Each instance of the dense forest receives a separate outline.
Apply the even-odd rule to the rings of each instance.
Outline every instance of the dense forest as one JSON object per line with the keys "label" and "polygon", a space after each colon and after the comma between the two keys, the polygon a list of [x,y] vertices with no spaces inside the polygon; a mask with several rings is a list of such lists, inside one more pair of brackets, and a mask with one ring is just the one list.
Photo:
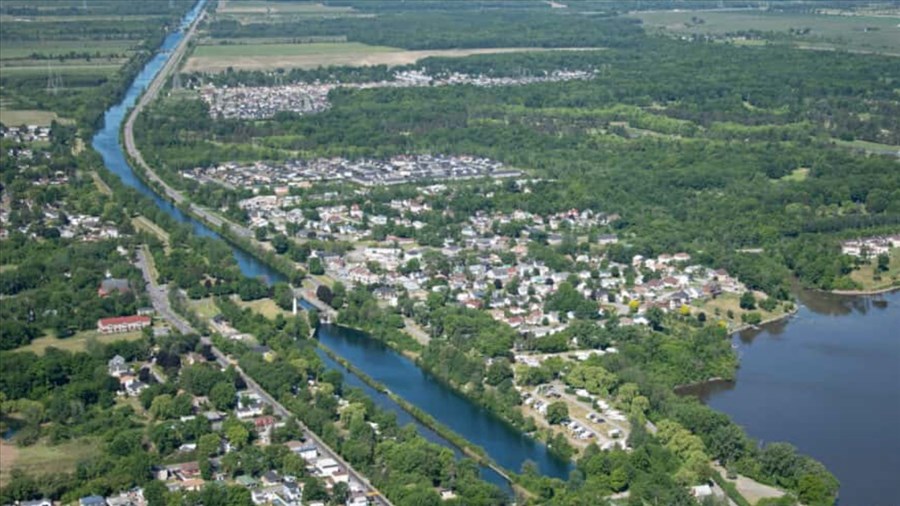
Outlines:
{"label": "dense forest", "polygon": [[637,20],[614,19],[603,15],[551,16],[539,11],[504,9],[479,12],[475,17],[472,12],[437,12],[419,13],[410,11],[380,14],[377,18],[359,17],[317,18],[288,23],[242,23],[231,20],[219,20],[210,24],[209,31],[214,38],[259,37],[346,36],[348,41],[410,49],[431,49],[509,47],[542,47],[553,48],[576,47],[620,47],[635,43],[643,35]]}

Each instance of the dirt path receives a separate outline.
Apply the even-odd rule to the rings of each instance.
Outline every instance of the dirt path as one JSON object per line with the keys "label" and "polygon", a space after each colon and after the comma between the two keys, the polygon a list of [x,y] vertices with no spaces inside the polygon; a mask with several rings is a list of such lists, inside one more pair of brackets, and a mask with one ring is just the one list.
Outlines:
{"label": "dirt path", "polygon": [[11,471],[15,465],[19,455],[19,449],[12,443],[4,440],[0,440],[0,485],[6,485],[9,479]]}

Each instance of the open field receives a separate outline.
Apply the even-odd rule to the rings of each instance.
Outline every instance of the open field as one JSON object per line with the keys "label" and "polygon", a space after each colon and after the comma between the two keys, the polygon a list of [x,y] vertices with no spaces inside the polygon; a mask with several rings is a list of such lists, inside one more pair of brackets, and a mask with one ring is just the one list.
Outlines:
{"label": "open field", "polygon": [[211,297],[194,300],[189,300],[189,306],[202,320],[211,320],[212,318],[220,313],[218,308]]}
{"label": "open field", "polygon": [[886,144],[882,144],[860,140],[848,141],[837,139],[832,140],[836,145],[859,151],[874,154],[891,155],[900,157],[900,146],[895,146]]}
{"label": "open field", "polygon": [[[765,321],[783,316],[787,313],[783,309],[780,304],[771,312],[764,310],[757,305],[755,309],[749,311],[740,308],[739,300],[741,296],[731,293],[724,293],[713,299],[705,299],[694,302],[692,309],[693,314],[701,311],[705,312],[707,317],[711,321],[725,321],[732,328],[738,327],[744,325],[741,319],[741,315],[752,312],[760,313],[762,321]],[[727,315],[729,310],[733,312],[734,317],[729,319]],[[758,302],[761,298],[759,293],[755,293]]]}
{"label": "open field", "polygon": [[55,474],[73,471],[79,462],[98,456],[102,453],[102,446],[96,440],[89,438],[80,439],[53,446],[48,445],[44,440],[33,445],[25,447],[18,447],[6,441],[0,442],[0,484],[5,484],[13,468],[20,468],[31,474]]}
{"label": "open field", "polygon": [[880,273],[880,280],[875,281],[874,277],[877,262],[874,258],[869,263],[850,273],[850,278],[861,286],[863,291],[875,291],[900,286],[900,248],[893,248],[890,253],[890,262],[888,271]]}
{"label": "open field", "polygon": [[802,167],[800,168],[794,169],[791,173],[780,178],[780,181],[784,181],[801,182],[806,180],[809,175],[810,169]]}
{"label": "open field", "polygon": [[55,112],[35,110],[7,110],[0,108],[0,123],[9,126],[30,125],[49,126],[53,120],[59,119]]}
{"label": "open field", "polygon": [[286,317],[291,315],[291,311],[282,310],[271,298],[265,298],[254,301],[247,302],[241,301],[237,301],[240,306],[246,308],[250,308],[254,311],[264,316],[269,319],[274,319],[279,313]]}
{"label": "open field", "polygon": [[50,41],[6,42],[0,47],[0,60],[18,59],[22,58],[27,59],[36,54],[53,57],[63,56],[72,52],[79,53],[89,53],[93,56],[102,57],[130,53],[134,45],[134,41],[94,41],[72,40],[54,40]]}
{"label": "open field", "polygon": [[576,48],[556,49],[519,47],[513,48],[488,48],[433,50],[406,50],[355,43],[312,43],[308,44],[255,44],[208,46],[199,46],[195,52],[187,61],[184,67],[184,72],[222,72],[229,68],[237,70],[270,70],[280,68],[315,68],[323,66],[368,66],[379,65],[398,66],[411,64],[428,57],[463,57],[472,55],[557,50],[580,50]]}
{"label": "open field", "polygon": [[89,341],[93,339],[100,343],[107,343],[124,340],[131,341],[140,339],[143,335],[140,331],[108,335],[100,334],[94,330],[79,331],[74,335],[68,338],[60,339],[54,336],[46,336],[34,340],[28,345],[17,348],[16,351],[30,351],[40,355],[49,347],[54,347],[63,350],[74,352],[85,350]]}
{"label": "open field", "polygon": [[736,11],[653,11],[634,13],[628,15],[640,19],[648,31],[662,31],[684,35],[697,34],[720,35],[742,31],[756,30],[763,32],[777,32],[788,37],[790,29],[809,29],[809,35],[791,37],[801,45],[814,49],[826,42],[840,48],[895,53],[900,52],[900,17],[848,16],[806,14],[770,13],[759,11]]}
{"label": "open field", "polygon": [[221,14],[336,14],[342,13],[351,12],[355,9],[349,7],[337,7],[327,6],[317,2],[289,2],[280,3],[261,0],[220,0],[216,13]]}

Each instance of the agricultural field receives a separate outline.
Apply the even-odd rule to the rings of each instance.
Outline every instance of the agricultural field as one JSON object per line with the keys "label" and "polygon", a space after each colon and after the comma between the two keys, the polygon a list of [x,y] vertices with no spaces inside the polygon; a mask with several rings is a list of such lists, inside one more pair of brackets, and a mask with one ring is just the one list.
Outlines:
{"label": "agricultural field", "polygon": [[[39,116],[32,124],[44,124],[50,120],[49,111],[84,123],[95,124],[102,105],[116,98],[129,77],[139,69],[139,63],[148,58],[161,41],[167,30],[192,4],[192,0],[174,0],[170,2],[126,2],[107,0],[71,1],[67,0],[11,0],[0,3],[0,99],[5,110],[3,123],[18,124],[22,115]],[[31,111],[44,111],[43,116]]]}
{"label": "agricultural field", "polygon": [[52,121],[59,119],[55,112],[36,110],[8,110],[4,108],[0,108],[0,123],[10,126],[29,125],[49,126]]}
{"label": "agricultural field", "polygon": [[[742,44],[770,41],[789,42],[800,48],[825,50],[836,49],[895,54],[900,54],[900,12],[893,16],[852,16],[812,14],[769,13],[761,11],[648,11],[628,14],[632,17],[640,19],[648,32],[661,32],[681,36],[707,35]],[[750,32],[761,32],[760,37],[744,37]]]}
{"label": "agricultural field", "polygon": [[301,68],[306,69],[327,66],[363,66],[380,65],[397,66],[411,64],[428,57],[463,57],[473,55],[547,50],[543,48],[494,48],[472,49],[410,50],[351,42],[334,42],[326,43],[287,44],[283,43],[267,44],[248,43],[244,44],[214,45],[200,45],[184,66],[184,72],[222,72],[229,68],[237,70],[271,70],[281,68]]}

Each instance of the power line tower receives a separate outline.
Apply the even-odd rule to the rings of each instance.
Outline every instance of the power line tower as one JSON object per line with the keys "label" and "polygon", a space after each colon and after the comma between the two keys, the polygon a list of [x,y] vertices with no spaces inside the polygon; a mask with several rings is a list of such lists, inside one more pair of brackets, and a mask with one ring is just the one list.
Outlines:
{"label": "power line tower", "polygon": [[48,71],[48,76],[47,81],[46,90],[48,94],[57,95],[61,87],[62,89],[63,84],[61,75],[53,69],[52,65],[48,59],[47,67]]}

